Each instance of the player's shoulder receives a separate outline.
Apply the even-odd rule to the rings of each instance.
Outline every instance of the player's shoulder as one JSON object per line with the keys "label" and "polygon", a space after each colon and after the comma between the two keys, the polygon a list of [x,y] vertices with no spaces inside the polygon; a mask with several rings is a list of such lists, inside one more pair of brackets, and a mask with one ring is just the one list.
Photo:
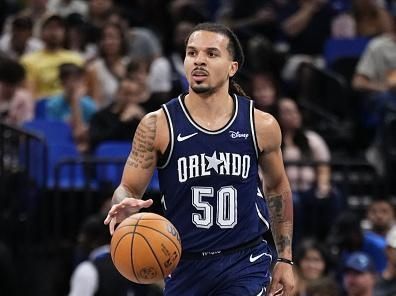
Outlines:
{"label": "player's shoulder", "polygon": [[254,114],[255,130],[257,138],[260,151],[271,151],[275,148],[279,147],[281,142],[281,133],[279,125],[276,119],[270,114],[262,111],[255,108],[254,110]]}
{"label": "player's shoulder", "polygon": [[256,129],[258,128],[261,129],[275,129],[279,127],[279,125],[277,121],[274,116],[269,113],[265,112],[262,111],[256,108],[254,108],[254,117]]}

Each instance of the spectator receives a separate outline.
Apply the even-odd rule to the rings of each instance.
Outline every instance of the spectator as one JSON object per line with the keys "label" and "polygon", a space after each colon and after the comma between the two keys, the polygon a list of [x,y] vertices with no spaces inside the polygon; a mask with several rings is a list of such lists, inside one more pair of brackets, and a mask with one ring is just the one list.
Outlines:
{"label": "spectator", "polygon": [[246,45],[247,40],[254,36],[261,35],[274,42],[278,30],[277,13],[270,1],[254,0],[234,0],[225,2],[220,9],[219,20],[227,25],[235,31],[241,39],[242,44]]}
{"label": "spectator", "polygon": [[32,36],[32,27],[33,23],[30,17],[26,16],[18,15],[13,19],[11,26],[11,31],[3,34],[0,40],[0,50],[6,53],[10,57],[17,60],[24,54],[34,52],[43,48],[42,41]]}
{"label": "spectator", "polygon": [[66,38],[65,47],[69,50],[79,53],[84,59],[84,60],[88,62],[95,58],[97,53],[97,48],[96,44],[88,43],[87,29],[88,25],[86,21],[84,20],[83,16],[75,13],[67,16],[66,19],[66,27],[67,25],[66,34]]}
{"label": "spectator", "polygon": [[138,105],[147,99],[139,83],[128,78],[124,78],[120,83],[118,90],[112,103],[94,115],[90,123],[89,135],[90,135],[91,150],[94,150],[98,144],[105,141],[114,140],[121,140],[129,141],[132,137],[141,119],[146,114],[143,108]]}
{"label": "spectator", "polygon": [[88,0],[88,13],[87,17],[88,25],[88,33],[87,35],[89,43],[97,44],[99,42],[101,33],[104,26],[108,21],[108,18],[114,8],[113,0]]}
{"label": "spectator", "polygon": [[396,73],[396,18],[394,18],[393,31],[391,34],[384,34],[375,38],[370,41],[358,63],[352,82],[354,89],[362,93],[361,98],[362,102],[360,107],[362,110],[362,116],[363,120],[362,125],[365,129],[365,135],[368,128],[372,135],[365,141],[371,142],[371,146],[367,153],[368,160],[377,168],[377,172],[382,175],[384,172],[384,164],[381,150],[383,143],[382,129],[381,126],[386,113],[392,108],[396,108],[396,81],[394,73]]}
{"label": "spectator", "polygon": [[311,63],[320,68],[323,68],[324,64],[322,56],[324,45],[331,32],[331,22],[335,14],[335,12],[328,1],[320,0],[300,0],[296,1],[290,1],[279,12],[279,20],[281,24],[282,33],[289,46],[289,52],[290,56],[284,66],[282,76],[286,81],[293,82],[296,77],[298,68],[302,62]]}
{"label": "spectator", "polygon": [[86,95],[86,87],[84,83],[84,75],[83,68],[70,63],[61,65],[59,71],[60,80],[64,91],[59,95],[49,97],[46,107],[46,117],[51,120],[58,120],[68,122],[72,128],[74,138],[80,151],[86,152],[88,143],[87,139],[88,123],[92,116],[96,111],[96,106],[94,100]]}
{"label": "spectator", "polygon": [[128,45],[123,27],[117,23],[107,23],[103,28],[99,43],[99,56],[88,65],[88,69],[90,80],[88,92],[98,103],[100,107],[108,106],[114,97],[117,90],[119,82],[126,74],[126,67],[128,63],[128,59],[127,55],[128,51]]}
{"label": "spectator", "polygon": [[350,255],[347,259],[344,268],[343,279],[343,283],[347,296],[372,296],[374,287],[376,280],[376,273],[375,268],[369,256],[362,252],[355,252]]}
{"label": "spectator", "polygon": [[389,200],[385,199],[377,199],[372,201],[368,208],[367,213],[367,217],[368,221],[371,225],[371,231],[380,236],[384,238],[384,240],[389,231],[395,224],[395,212],[394,208],[392,204]]}
{"label": "spectator", "polygon": [[328,239],[328,245],[333,255],[335,255],[335,261],[340,263],[339,269],[343,265],[350,254],[354,252],[364,252],[370,257],[378,273],[383,272],[386,266],[385,245],[380,237],[373,233],[369,235],[364,231],[362,230],[359,217],[351,211],[345,211],[338,215],[330,232]]}
{"label": "spectator", "polygon": [[318,0],[300,0],[296,1],[290,1],[288,5],[280,13],[280,18],[282,29],[290,45],[290,54],[305,54],[313,56],[320,55],[323,51],[323,47],[326,40],[330,35],[330,27],[332,19],[335,15],[335,12],[328,1]]}
{"label": "spectator", "polygon": [[304,296],[302,295],[307,295],[307,287],[311,285],[315,281],[325,278],[329,272],[329,263],[328,256],[323,246],[316,241],[311,239],[305,239],[298,242],[295,255],[295,270],[297,281],[296,287],[295,291],[296,291],[295,295]]}
{"label": "spectator", "polygon": [[391,33],[393,25],[392,22],[392,18],[388,11],[384,8],[378,5],[377,1],[369,0],[352,0],[352,15],[356,22],[356,28],[358,36],[363,36],[370,37],[378,35],[385,33]]}
{"label": "spectator", "polygon": [[[27,1],[24,9],[18,13],[18,16],[26,16],[32,19],[33,25],[33,37],[40,38],[42,27],[42,23],[51,15],[51,11],[49,11],[47,5],[49,0],[31,0]],[[15,15],[11,15],[11,16],[7,18],[4,28],[3,32],[11,32],[12,23]]]}
{"label": "spectator", "polygon": [[278,120],[282,130],[282,148],[283,158],[285,162],[317,162],[320,164],[308,164],[286,165],[286,170],[294,195],[293,194],[296,218],[296,236],[303,235],[310,235],[319,238],[323,238],[327,233],[331,225],[340,206],[340,197],[332,189],[331,182],[331,170],[328,163],[331,157],[329,149],[321,136],[313,131],[305,129],[302,124],[302,116],[297,105],[292,99],[285,98],[279,100],[277,106],[275,116]]}
{"label": "spectator", "polygon": [[32,96],[27,90],[22,87],[22,83],[25,77],[25,70],[18,62],[7,58],[0,58],[0,120],[9,124],[20,125],[24,122],[32,119],[34,115],[34,104]]}
{"label": "spectator", "polygon": [[77,53],[64,49],[63,45],[65,41],[65,23],[63,18],[58,15],[52,15],[44,21],[42,28],[42,38],[46,47],[42,50],[22,56],[21,61],[25,67],[27,72],[27,81],[29,90],[33,93],[34,98],[39,99],[48,96],[57,94],[61,91],[61,87],[59,79],[59,65],[66,63],[73,63],[77,65],[83,65],[83,58]]}
{"label": "spectator", "polygon": [[252,98],[255,102],[255,105],[259,110],[273,114],[275,113],[277,102],[279,99],[279,89],[274,77],[269,73],[254,73],[251,81],[251,90]]}
{"label": "spectator", "polygon": [[167,59],[162,54],[162,48],[157,37],[153,33],[152,31],[142,28],[133,28],[130,33],[130,37],[132,41],[130,45],[130,55],[135,59],[142,59],[148,63],[149,67],[148,83],[151,95],[161,104],[166,102],[169,99],[172,88],[172,72],[171,66]]}
{"label": "spectator", "polygon": [[396,295],[396,227],[393,227],[389,232],[386,238],[387,245],[386,250],[387,261],[387,265],[376,285],[373,296],[391,296]]}

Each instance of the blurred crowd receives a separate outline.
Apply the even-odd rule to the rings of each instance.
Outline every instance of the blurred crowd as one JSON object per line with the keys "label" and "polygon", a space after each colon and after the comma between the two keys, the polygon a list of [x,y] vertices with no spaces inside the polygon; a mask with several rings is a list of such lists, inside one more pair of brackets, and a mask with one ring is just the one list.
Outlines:
{"label": "blurred crowd", "polygon": [[[362,159],[371,163],[380,176],[390,175],[385,152],[396,133],[386,132],[390,122],[396,118],[396,1],[391,0],[109,0],[6,0],[0,2],[0,121],[22,127],[25,123],[38,118],[50,121],[63,121],[70,125],[76,146],[82,155],[92,154],[100,143],[111,140],[131,140],[141,118],[147,113],[155,110],[170,99],[188,90],[183,66],[185,39],[192,28],[200,22],[213,21],[224,23],[236,32],[245,50],[246,62],[237,79],[259,109],[273,114],[279,120],[283,136],[282,152],[285,162],[317,162],[316,166],[287,165],[287,172],[294,194],[297,291],[295,295],[341,295],[368,296],[396,295],[396,229],[391,230],[395,222],[394,205],[382,195],[370,203],[365,218],[341,211],[347,207],[344,198],[332,183],[330,160],[335,159]],[[339,42],[354,42],[341,45],[331,51],[330,45]],[[346,51],[347,59],[337,59],[333,56]]]}

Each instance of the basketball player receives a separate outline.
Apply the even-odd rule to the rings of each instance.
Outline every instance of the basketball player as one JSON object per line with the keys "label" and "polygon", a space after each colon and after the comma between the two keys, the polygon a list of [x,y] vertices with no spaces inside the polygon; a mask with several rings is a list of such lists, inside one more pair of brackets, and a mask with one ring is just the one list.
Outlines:
{"label": "basketball player", "polygon": [[[252,101],[242,96],[236,95],[241,89],[231,80],[243,63],[244,57],[239,41],[233,32],[220,24],[204,23],[194,28],[187,39],[184,66],[189,85],[189,92],[174,99],[163,106],[161,110],[146,115],[142,120],[134,136],[132,151],[126,163],[121,183],[114,193],[112,207],[105,221],[110,227],[110,232],[114,232],[114,225],[133,213],[152,204],[152,200],[140,200],[157,165],[165,215],[178,229],[181,237],[183,252],[179,265],[166,281],[164,293],[168,295],[186,296],[229,295],[268,295],[290,295],[294,285],[292,269],[292,204],[290,187],[284,170],[280,147],[281,137],[279,125],[271,115],[254,109]],[[269,228],[266,218],[258,208],[264,204],[258,201],[262,196],[258,174],[259,165],[263,172],[265,192],[274,240],[277,248],[278,257],[272,273],[272,282],[270,275],[271,256],[267,243],[260,238],[263,232]]]}

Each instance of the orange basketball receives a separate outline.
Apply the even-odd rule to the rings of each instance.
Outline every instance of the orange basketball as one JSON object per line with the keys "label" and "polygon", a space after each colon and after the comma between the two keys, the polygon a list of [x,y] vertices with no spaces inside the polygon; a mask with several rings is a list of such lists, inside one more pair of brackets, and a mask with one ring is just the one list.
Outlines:
{"label": "orange basketball", "polygon": [[147,284],[153,283],[163,279],[171,273],[176,268],[181,256],[181,244],[178,232],[171,222],[159,215],[152,213],[137,213],[124,220],[117,228],[113,234],[111,242],[111,254],[113,262],[119,272],[128,279],[136,283]]}

